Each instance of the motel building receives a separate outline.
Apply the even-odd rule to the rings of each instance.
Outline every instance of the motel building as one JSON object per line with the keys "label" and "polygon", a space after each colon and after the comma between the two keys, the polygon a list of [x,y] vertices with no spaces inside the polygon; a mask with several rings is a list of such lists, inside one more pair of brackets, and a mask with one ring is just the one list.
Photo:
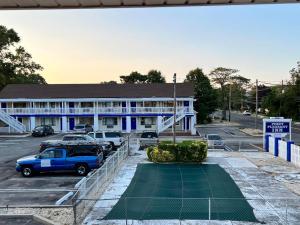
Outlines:
{"label": "motel building", "polygon": [[[94,130],[119,131],[126,133],[132,132],[157,131],[158,133],[171,131],[174,119],[174,113],[173,84],[169,83],[163,84],[48,84],[44,85],[36,84],[11,84],[6,86],[0,93],[0,119],[6,126],[9,132],[29,132],[39,125],[50,125],[54,128],[55,132],[71,132],[77,124],[89,124],[93,126]],[[178,83],[176,86],[176,130],[180,132],[189,132],[195,134],[196,113],[193,108],[193,86],[189,83]]]}

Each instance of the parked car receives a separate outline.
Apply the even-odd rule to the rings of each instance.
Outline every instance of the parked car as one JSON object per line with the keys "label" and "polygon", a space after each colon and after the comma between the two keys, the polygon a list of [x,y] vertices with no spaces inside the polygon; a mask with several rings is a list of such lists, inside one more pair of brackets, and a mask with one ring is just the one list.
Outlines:
{"label": "parked car", "polygon": [[54,134],[54,129],[49,125],[43,125],[35,127],[32,131],[32,136],[37,137],[45,136]]}
{"label": "parked car", "polygon": [[159,140],[158,139],[158,134],[155,132],[144,132],[141,134],[140,141],[140,146],[141,148],[145,148],[151,146],[158,145]]}
{"label": "parked car", "polygon": [[79,124],[75,126],[73,132],[73,133],[86,134],[93,131],[93,129],[91,125],[87,124]]}
{"label": "parked car", "polygon": [[224,148],[224,142],[222,138],[217,134],[207,134],[205,137],[206,141],[207,139],[208,147],[213,148]]}
{"label": "parked car", "polygon": [[245,110],[243,113],[243,115],[248,116],[252,115],[251,114],[249,111]]}
{"label": "parked car", "polygon": [[75,141],[79,142],[81,141],[96,142],[96,140],[88,135],[76,134],[66,134],[68,135],[64,135],[62,140],[65,141]]}
{"label": "parked car", "polygon": [[49,148],[37,155],[28,156],[17,160],[16,165],[16,171],[21,172],[24,177],[29,177],[33,175],[38,172],[71,171],[76,171],[77,174],[83,176],[87,174],[90,170],[98,168],[102,164],[103,160],[103,153],[99,152],[97,148],[87,148],[79,146],[76,148]]}
{"label": "parked car", "polygon": [[120,132],[102,131],[97,131],[95,132],[89,132],[88,135],[93,138],[97,141],[102,142],[107,142],[111,143],[111,144],[113,148],[118,147],[122,145],[124,141],[124,139],[121,134]]}
{"label": "parked car", "polygon": [[45,149],[50,148],[62,148],[60,147],[67,148],[77,148],[77,146],[88,148],[94,148],[98,147],[103,151],[104,157],[104,158],[112,151],[112,147],[111,144],[106,142],[100,143],[85,141],[70,141],[52,140],[47,140],[49,141],[45,141],[41,142],[40,147],[40,153],[44,151]]}

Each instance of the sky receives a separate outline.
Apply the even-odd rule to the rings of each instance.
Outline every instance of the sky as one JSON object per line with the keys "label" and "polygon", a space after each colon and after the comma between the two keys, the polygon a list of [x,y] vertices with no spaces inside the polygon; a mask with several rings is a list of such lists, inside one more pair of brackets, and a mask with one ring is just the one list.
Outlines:
{"label": "sky", "polygon": [[114,80],[119,81],[119,76],[128,74],[132,71],[138,71],[144,74],[151,69],[158,69],[171,83],[173,74],[177,73],[178,81],[182,82],[189,71],[198,67],[203,69],[206,74],[215,68],[220,66],[239,70],[239,74],[253,80],[257,79],[261,81],[278,82],[289,78],[289,70],[296,66],[296,62],[300,60],[300,46],[299,42],[300,34],[300,4],[275,4],[273,5],[212,6],[153,8],[107,9],[43,10],[24,10],[0,11],[0,24],[17,31],[21,39],[21,43],[32,55],[34,60],[44,67],[42,74],[48,83],[98,83],[104,81]]}

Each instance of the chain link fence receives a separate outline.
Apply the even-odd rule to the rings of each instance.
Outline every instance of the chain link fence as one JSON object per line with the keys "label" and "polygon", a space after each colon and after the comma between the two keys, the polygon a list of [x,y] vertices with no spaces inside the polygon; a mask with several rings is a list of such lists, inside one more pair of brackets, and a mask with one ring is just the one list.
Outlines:
{"label": "chain link fence", "polygon": [[[81,201],[96,203],[91,213],[83,223],[93,224],[96,220],[98,224],[134,224],[134,221],[149,221],[145,224],[182,224],[183,221],[211,221],[216,220],[225,221],[239,221],[243,224],[266,224],[289,225],[296,225],[300,224],[300,199],[256,199],[234,198],[184,198],[144,197],[127,197],[119,199],[81,199]],[[245,203],[249,204],[251,210],[245,209]],[[141,205],[142,202],[143,207],[136,207]]]}
{"label": "chain link fence", "polygon": [[86,201],[83,199],[97,199],[105,189],[108,185],[110,181],[114,178],[114,174],[117,172],[120,167],[121,163],[125,160],[130,153],[130,149],[138,145],[138,138],[134,138],[133,134],[125,137],[125,141],[122,146],[119,147],[116,152],[107,158],[102,166],[94,172],[87,177],[82,179],[75,187],[77,190],[71,199],[73,207],[74,213],[74,224],[80,224],[93,207],[96,201]]}
{"label": "chain link fence", "polygon": [[210,140],[208,144],[208,150],[215,151],[235,151],[246,152],[257,151],[262,149],[262,140],[232,140],[216,141]]}

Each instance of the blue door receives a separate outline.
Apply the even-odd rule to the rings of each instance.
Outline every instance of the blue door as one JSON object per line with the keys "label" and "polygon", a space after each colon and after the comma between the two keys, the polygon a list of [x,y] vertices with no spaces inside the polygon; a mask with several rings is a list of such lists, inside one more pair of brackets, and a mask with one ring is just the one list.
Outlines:
{"label": "blue door", "polygon": [[136,117],[131,117],[131,130],[136,130]]}
{"label": "blue door", "polygon": [[69,130],[73,130],[75,125],[75,118],[69,118]]}
{"label": "blue door", "polygon": [[122,129],[123,131],[126,130],[126,117],[122,117]]}

